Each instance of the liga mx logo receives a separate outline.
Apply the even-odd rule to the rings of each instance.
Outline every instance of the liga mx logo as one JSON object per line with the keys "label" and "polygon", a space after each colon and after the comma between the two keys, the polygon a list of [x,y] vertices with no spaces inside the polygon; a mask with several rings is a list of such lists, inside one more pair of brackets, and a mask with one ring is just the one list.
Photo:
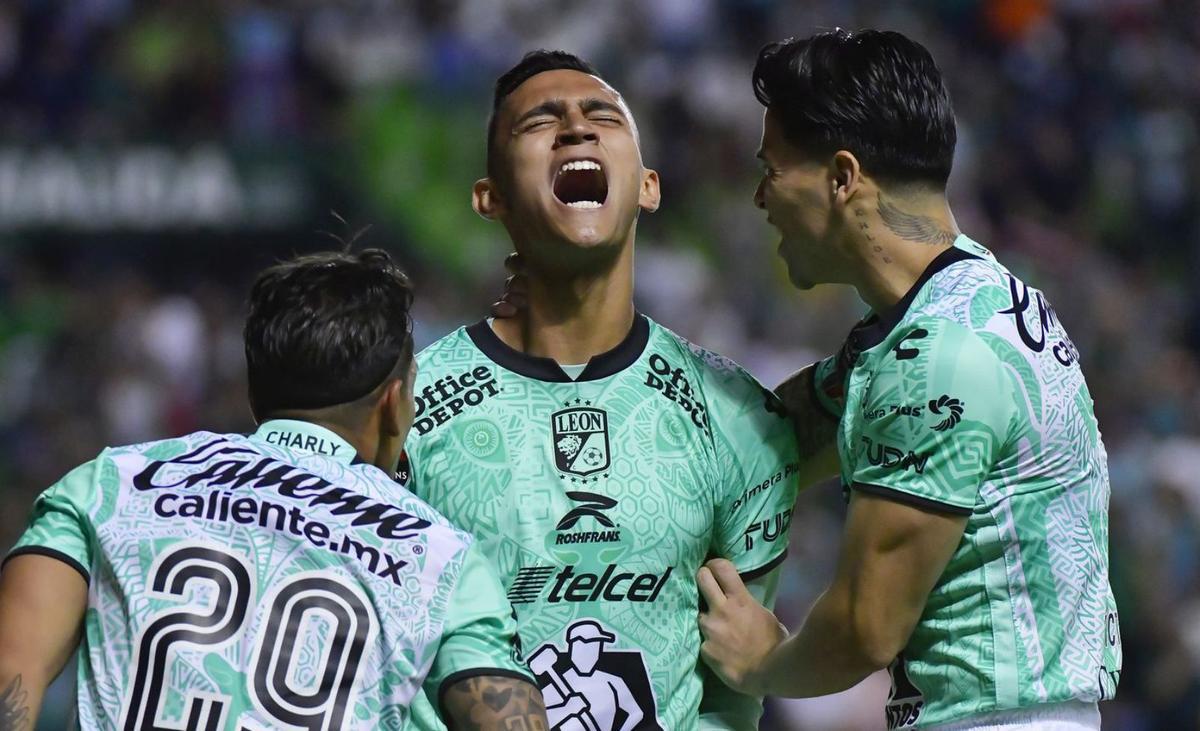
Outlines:
{"label": "liga mx logo", "polygon": [[602,410],[590,407],[573,407],[552,414],[553,443],[556,467],[563,472],[585,477],[607,469],[610,465],[610,457],[607,413]]}

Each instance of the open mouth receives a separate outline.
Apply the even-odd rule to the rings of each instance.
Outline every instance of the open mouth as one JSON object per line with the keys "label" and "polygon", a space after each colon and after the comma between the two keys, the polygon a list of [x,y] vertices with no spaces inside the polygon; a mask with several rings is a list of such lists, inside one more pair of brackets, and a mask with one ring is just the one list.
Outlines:
{"label": "open mouth", "polygon": [[553,184],[553,193],[559,201],[570,207],[578,209],[594,209],[602,207],[605,203],[608,191],[607,180],[601,165],[596,160],[584,159],[569,161],[563,164],[556,173]]}

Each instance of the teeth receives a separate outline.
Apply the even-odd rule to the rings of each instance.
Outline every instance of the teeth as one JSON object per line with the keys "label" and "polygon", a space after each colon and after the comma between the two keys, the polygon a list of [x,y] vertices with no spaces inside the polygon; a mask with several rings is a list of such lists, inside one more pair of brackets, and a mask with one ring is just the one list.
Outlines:
{"label": "teeth", "polygon": [[601,170],[601,166],[596,162],[588,160],[581,160],[564,163],[560,169],[560,172],[583,170]]}
{"label": "teeth", "polygon": [[570,207],[578,209],[596,209],[602,206],[601,202],[591,201],[578,201],[566,204]]}

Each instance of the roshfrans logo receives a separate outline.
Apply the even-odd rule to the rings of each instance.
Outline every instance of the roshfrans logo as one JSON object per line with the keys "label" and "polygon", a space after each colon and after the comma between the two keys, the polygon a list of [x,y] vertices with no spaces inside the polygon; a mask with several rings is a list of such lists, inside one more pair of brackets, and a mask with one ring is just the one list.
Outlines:
{"label": "roshfrans logo", "polygon": [[610,466],[610,455],[607,414],[603,410],[592,407],[571,407],[552,414],[552,433],[556,468],[565,473],[585,477],[601,472]]}
{"label": "roshfrans logo", "polygon": [[[580,491],[570,491],[565,494],[572,500],[581,504],[566,513],[556,526],[556,530],[561,532],[556,536],[555,545],[566,545],[584,543],[607,543],[620,541],[621,535],[620,530],[605,512],[618,505],[615,499],[599,494]],[[586,530],[567,533],[560,531],[570,531],[584,517],[593,518],[600,526],[609,530]]]}

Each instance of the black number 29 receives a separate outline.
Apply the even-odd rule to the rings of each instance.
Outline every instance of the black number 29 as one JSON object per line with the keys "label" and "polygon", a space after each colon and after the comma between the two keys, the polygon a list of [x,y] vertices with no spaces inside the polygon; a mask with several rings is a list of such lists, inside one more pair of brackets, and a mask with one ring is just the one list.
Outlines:
{"label": "black number 29", "polygon": [[[341,728],[348,711],[348,702],[364,651],[376,629],[373,615],[361,593],[327,575],[301,574],[275,588],[254,650],[252,692],[258,707],[279,722],[311,731],[334,731]],[[174,599],[184,598],[190,584],[208,582],[215,591],[208,602],[211,609],[207,614],[186,610],[167,610],[154,617],[138,637],[131,674],[132,682],[122,719],[122,731],[217,731],[224,728],[229,699],[214,694],[192,694],[188,697],[183,726],[164,725],[158,721],[167,675],[168,655],[178,643],[213,647],[230,642],[244,630],[254,588],[248,563],[243,557],[207,546],[186,545],[157,559],[151,578],[151,597]],[[314,612],[321,612],[333,627],[315,688],[294,688],[288,672],[307,616]]]}

